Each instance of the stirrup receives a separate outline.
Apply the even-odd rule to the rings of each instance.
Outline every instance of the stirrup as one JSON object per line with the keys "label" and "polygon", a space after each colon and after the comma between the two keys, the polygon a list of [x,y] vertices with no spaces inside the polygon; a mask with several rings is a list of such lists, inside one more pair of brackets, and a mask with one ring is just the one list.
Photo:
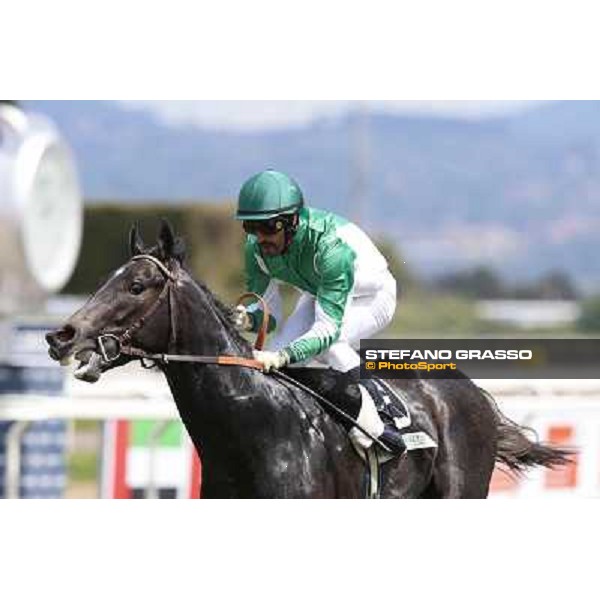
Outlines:
{"label": "stirrup", "polygon": [[402,437],[402,434],[394,427],[388,424],[384,423],[384,430],[378,439],[384,443],[389,448],[395,453],[400,454],[404,453],[407,448]]}

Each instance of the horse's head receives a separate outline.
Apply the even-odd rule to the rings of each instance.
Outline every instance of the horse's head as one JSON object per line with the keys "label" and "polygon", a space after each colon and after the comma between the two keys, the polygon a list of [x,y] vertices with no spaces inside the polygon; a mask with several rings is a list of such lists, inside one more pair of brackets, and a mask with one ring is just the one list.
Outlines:
{"label": "horse's head", "polygon": [[[81,362],[74,375],[84,381],[95,382],[105,370],[125,364],[133,357],[121,355],[121,346],[132,342],[150,352],[164,352],[169,340],[170,331],[169,288],[173,285],[182,263],[184,253],[183,242],[175,236],[171,227],[166,221],[162,221],[156,246],[145,249],[136,226],[131,227],[130,240],[131,259],[113,273],[106,283],[97,290],[81,309],[71,316],[61,328],[45,335],[51,358],[66,363],[72,357]],[[152,324],[148,326],[146,322],[151,319]]]}

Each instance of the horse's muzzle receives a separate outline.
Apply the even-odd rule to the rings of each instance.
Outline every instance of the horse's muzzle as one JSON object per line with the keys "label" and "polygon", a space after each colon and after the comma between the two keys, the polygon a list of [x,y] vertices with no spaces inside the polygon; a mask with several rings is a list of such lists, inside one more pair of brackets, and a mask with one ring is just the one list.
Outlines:
{"label": "horse's muzzle", "polygon": [[46,334],[45,338],[49,348],[48,352],[50,357],[54,360],[60,361],[67,357],[73,351],[77,332],[74,327],[67,325],[59,329],[52,331]]}

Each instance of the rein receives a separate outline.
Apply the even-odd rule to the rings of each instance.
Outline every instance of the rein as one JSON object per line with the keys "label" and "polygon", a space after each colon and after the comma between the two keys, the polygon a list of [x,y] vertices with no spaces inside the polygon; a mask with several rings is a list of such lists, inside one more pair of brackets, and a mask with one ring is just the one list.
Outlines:
{"label": "rein", "polygon": [[[157,266],[166,279],[165,285],[156,300],[144,314],[120,335],[109,333],[102,334],[96,339],[102,358],[108,363],[115,362],[122,354],[139,358],[143,366],[147,368],[143,360],[149,360],[165,364],[172,362],[180,362],[210,364],[229,366],[242,366],[262,371],[262,363],[254,359],[239,356],[221,355],[213,356],[173,354],[167,353],[150,353],[131,345],[133,334],[140,329],[157,310],[166,299],[169,303],[170,327],[169,346],[173,345],[171,336],[176,335],[176,326],[175,305],[172,299],[173,292],[172,288],[177,276],[171,271],[156,257],[146,254],[135,255],[131,260],[149,260]],[[357,428],[377,445],[387,452],[392,452],[387,446],[367,431],[355,420],[328,400],[281,371],[275,370],[272,374],[280,380],[294,385],[312,396]],[[263,318],[254,349],[262,349],[266,337],[269,318],[268,308],[263,298],[257,294],[248,291],[239,298],[238,303],[247,298],[252,298],[260,303],[263,311]],[[107,350],[105,343],[109,340],[116,342],[116,352],[112,356]]]}

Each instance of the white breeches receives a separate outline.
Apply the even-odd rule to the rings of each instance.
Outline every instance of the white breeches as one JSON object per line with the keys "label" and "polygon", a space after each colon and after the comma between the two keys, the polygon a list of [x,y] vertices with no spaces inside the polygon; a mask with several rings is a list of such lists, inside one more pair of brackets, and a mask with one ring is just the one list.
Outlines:
{"label": "white breeches", "polygon": [[[307,361],[290,366],[330,367],[345,372],[360,365],[359,347],[361,339],[368,339],[388,325],[392,320],[396,307],[396,281],[388,270],[381,274],[382,285],[379,290],[370,295],[358,296],[351,296],[346,307],[340,335],[337,341],[321,354]],[[269,349],[274,350],[281,349],[308,331],[315,321],[315,297],[307,293],[302,293],[294,310],[277,334],[269,341]]]}

